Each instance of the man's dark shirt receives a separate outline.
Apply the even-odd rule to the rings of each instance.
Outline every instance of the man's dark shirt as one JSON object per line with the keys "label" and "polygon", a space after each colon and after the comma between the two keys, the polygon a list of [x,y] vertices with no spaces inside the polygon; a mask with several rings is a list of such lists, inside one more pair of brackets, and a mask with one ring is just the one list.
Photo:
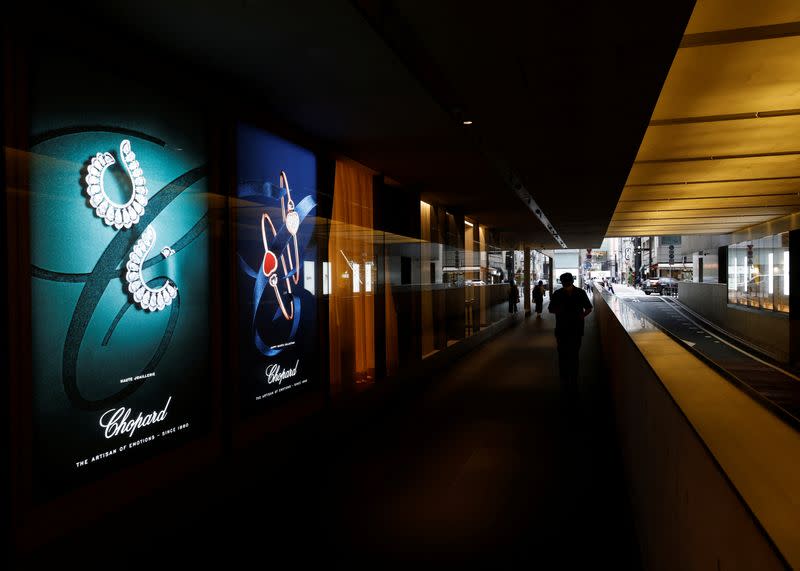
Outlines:
{"label": "man's dark shirt", "polygon": [[579,288],[573,287],[571,293],[568,293],[565,288],[558,289],[552,294],[548,309],[552,313],[556,313],[556,323],[555,334],[558,336],[582,336],[584,333],[584,322],[583,315],[585,309],[591,309],[592,306],[585,291]]}

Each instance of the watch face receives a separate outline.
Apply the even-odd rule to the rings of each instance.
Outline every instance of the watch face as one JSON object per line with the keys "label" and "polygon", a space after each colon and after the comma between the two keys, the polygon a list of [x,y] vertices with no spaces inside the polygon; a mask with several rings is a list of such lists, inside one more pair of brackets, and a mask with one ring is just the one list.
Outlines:
{"label": "watch face", "polygon": [[300,225],[300,221],[299,216],[296,211],[290,210],[286,216],[286,225],[287,229],[292,236],[296,235]]}

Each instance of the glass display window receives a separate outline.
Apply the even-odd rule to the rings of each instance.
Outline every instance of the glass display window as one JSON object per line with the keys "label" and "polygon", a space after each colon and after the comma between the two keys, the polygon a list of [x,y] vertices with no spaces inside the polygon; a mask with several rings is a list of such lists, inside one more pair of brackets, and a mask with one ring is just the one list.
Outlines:
{"label": "glass display window", "polygon": [[729,303],[760,309],[785,313],[789,313],[789,237],[788,232],[730,245],[728,249],[728,299]]}

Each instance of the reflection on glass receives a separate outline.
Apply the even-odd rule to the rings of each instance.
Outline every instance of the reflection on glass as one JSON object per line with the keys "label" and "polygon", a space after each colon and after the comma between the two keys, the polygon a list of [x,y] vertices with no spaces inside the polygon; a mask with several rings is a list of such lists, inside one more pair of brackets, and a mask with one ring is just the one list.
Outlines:
{"label": "reflection on glass", "polygon": [[771,296],[774,292],[774,288],[773,279],[774,281],[773,268],[774,259],[772,251],[768,255],[768,291]]}
{"label": "reflection on glass", "polygon": [[[788,233],[783,233],[729,246],[729,258],[731,262],[728,268],[728,302],[760,309],[783,312],[789,312],[788,243]],[[776,279],[782,279],[782,287],[775,288]],[[775,261],[783,259],[783,265],[776,265]]]}
{"label": "reflection on glass", "polygon": [[360,265],[353,262],[352,266],[353,276],[352,287],[354,293],[360,293],[361,289]]}
{"label": "reflection on glass", "polygon": [[309,291],[313,296],[315,293],[315,266],[313,261],[304,261],[303,273],[304,285],[305,289]]}
{"label": "reflection on glass", "polygon": [[789,252],[787,249],[783,254],[783,292],[785,296],[789,297],[789,275],[790,277],[789,268]]}
{"label": "reflection on glass", "polygon": [[330,366],[330,383],[332,395],[360,389],[374,382],[376,365],[375,342],[374,296],[365,294],[361,288],[360,268],[356,266],[372,256],[376,235],[373,225],[373,187],[374,173],[352,161],[337,160],[335,166],[333,204],[329,228],[328,259],[330,263],[329,332]]}
{"label": "reflection on glass", "polygon": [[748,266],[746,258],[743,258],[742,262],[742,266],[744,273],[743,286],[743,290],[746,294],[748,287],[750,269]]}
{"label": "reflection on glass", "polygon": [[329,295],[331,290],[331,285],[330,262],[322,262],[323,284],[323,295]]}

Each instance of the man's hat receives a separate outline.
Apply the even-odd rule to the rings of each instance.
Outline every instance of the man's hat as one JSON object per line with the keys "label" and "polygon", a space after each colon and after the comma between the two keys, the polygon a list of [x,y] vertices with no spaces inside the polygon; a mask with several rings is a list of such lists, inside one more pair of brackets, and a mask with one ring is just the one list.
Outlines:
{"label": "man's hat", "polygon": [[562,284],[565,283],[574,283],[574,277],[571,273],[567,272],[562,274],[559,277]]}

